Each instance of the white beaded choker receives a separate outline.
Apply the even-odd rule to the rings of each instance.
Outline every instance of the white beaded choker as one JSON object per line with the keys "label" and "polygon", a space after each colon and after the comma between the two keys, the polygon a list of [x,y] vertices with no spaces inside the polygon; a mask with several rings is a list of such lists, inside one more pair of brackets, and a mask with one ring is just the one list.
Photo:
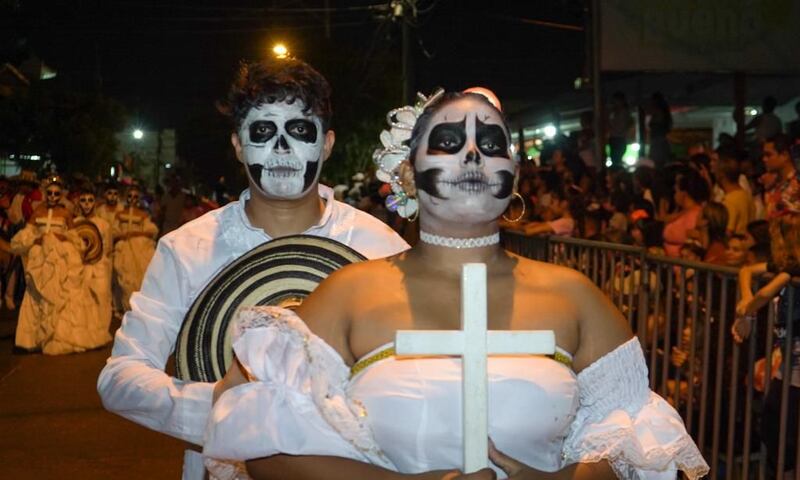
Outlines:
{"label": "white beaded choker", "polygon": [[484,247],[500,243],[500,236],[499,232],[487,236],[468,238],[460,238],[446,237],[433,234],[424,231],[420,231],[420,240],[425,243],[440,246],[459,249]]}

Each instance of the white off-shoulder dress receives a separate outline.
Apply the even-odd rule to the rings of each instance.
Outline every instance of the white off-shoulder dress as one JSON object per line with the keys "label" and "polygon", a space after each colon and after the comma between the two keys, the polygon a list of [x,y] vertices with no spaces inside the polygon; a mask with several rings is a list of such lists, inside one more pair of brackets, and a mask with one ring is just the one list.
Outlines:
{"label": "white off-shoulder dress", "polygon": [[[234,351],[253,381],[227,390],[215,404],[207,426],[204,453],[211,476],[223,479],[248,478],[241,461],[278,454],[339,456],[370,463],[404,473],[460,468],[462,460],[461,360],[451,357],[395,358],[391,344],[377,349],[349,368],[335,350],[311,332],[293,312],[275,307],[254,307],[241,310],[234,327]],[[638,340],[634,337],[576,375],[570,368],[570,354],[559,350],[555,356],[490,356],[488,363],[489,385],[489,433],[497,448],[527,465],[543,471],[556,471],[571,463],[608,460],[621,479],[675,479],[677,470],[683,470],[691,480],[702,476],[709,470],[676,411],[648,387],[647,370]],[[506,476],[497,468],[498,479]]]}

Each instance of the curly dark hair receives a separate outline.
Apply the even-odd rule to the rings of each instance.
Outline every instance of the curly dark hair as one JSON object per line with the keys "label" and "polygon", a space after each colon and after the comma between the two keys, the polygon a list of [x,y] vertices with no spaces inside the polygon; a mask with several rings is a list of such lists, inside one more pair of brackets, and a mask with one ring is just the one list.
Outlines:
{"label": "curly dark hair", "polygon": [[330,85],[322,75],[309,65],[300,60],[292,58],[279,59],[272,58],[254,62],[242,62],[234,80],[225,99],[217,102],[217,109],[232,120],[234,129],[238,131],[242,122],[250,110],[265,103],[285,102],[290,104],[299,99],[304,103],[304,114],[312,114],[320,117],[324,131],[329,130],[332,114]]}

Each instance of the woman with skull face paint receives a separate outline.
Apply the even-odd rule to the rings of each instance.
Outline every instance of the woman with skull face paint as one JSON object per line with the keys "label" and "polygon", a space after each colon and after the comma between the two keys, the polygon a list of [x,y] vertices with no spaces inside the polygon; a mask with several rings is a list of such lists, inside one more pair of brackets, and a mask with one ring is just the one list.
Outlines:
{"label": "woman with skull face paint", "polygon": [[53,176],[45,181],[45,202],[37,206],[24,228],[13,237],[11,243],[12,251],[22,256],[26,279],[26,291],[21,305],[16,336],[16,346],[30,350],[40,349],[46,354],[62,354],[82,351],[97,346],[91,343],[80,300],[82,292],[82,262],[80,252],[80,240],[69,231],[72,226],[72,214],[61,202],[63,183],[59,177]]}
{"label": "woman with skull face paint", "polygon": [[128,188],[126,195],[126,205],[125,209],[117,213],[112,228],[112,233],[114,241],[114,278],[118,285],[119,303],[125,312],[130,309],[130,297],[132,293],[139,290],[147,268],[155,252],[155,239],[158,234],[158,229],[152,221],[148,212],[140,208],[141,191],[138,186],[133,185]]}
{"label": "woman with skull face paint", "polygon": [[[407,151],[411,161],[396,167],[393,188],[406,210],[418,200],[421,242],[406,253],[385,259],[350,265],[330,275],[295,312],[269,307],[243,310],[234,329],[234,349],[238,360],[215,390],[216,403],[206,432],[205,455],[212,474],[233,479],[236,469],[215,459],[247,460],[247,470],[254,478],[333,479],[467,479],[492,478],[535,479],[674,478],[679,468],[694,480],[709,470],[675,410],[648,388],[647,370],[640,345],[613,304],[588,278],[573,270],[516,256],[499,246],[498,219],[510,202],[517,165],[511,154],[509,132],[501,113],[480,95],[448,94],[428,101],[411,131]],[[456,470],[461,463],[461,369],[458,357],[395,358],[392,343],[397,330],[459,330],[460,278],[463,263],[487,264],[489,330],[554,330],[558,348],[553,358],[533,355],[488,358],[490,458],[494,468],[464,475]],[[392,143],[391,132],[381,135],[386,152],[404,152],[403,145]],[[415,185],[398,183],[411,168]]]}

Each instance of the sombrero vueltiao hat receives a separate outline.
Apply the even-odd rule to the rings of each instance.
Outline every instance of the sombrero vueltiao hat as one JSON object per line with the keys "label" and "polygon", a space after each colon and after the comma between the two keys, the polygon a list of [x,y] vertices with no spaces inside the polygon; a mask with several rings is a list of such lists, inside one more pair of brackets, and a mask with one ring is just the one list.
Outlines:
{"label": "sombrero vueltiao hat", "polygon": [[237,310],[242,306],[267,305],[293,308],[300,304],[329,274],[345,265],[365,260],[363,256],[348,246],[327,238],[304,235],[297,235],[277,239],[256,247],[226,267],[213,278],[196,299],[186,314],[178,336],[175,353],[176,377],[186,380],[212,382],[222,378],[233,360],[230,333],[231,322]]}
{"label": "sombrero vueltiao hat", "polygon": [[103,245],[101,233],[95,224],[91,220],[85,219],[74,222],[73,230],[82,241],[85,249],[82,253],[83,264],[96,264],[103,256]]}

